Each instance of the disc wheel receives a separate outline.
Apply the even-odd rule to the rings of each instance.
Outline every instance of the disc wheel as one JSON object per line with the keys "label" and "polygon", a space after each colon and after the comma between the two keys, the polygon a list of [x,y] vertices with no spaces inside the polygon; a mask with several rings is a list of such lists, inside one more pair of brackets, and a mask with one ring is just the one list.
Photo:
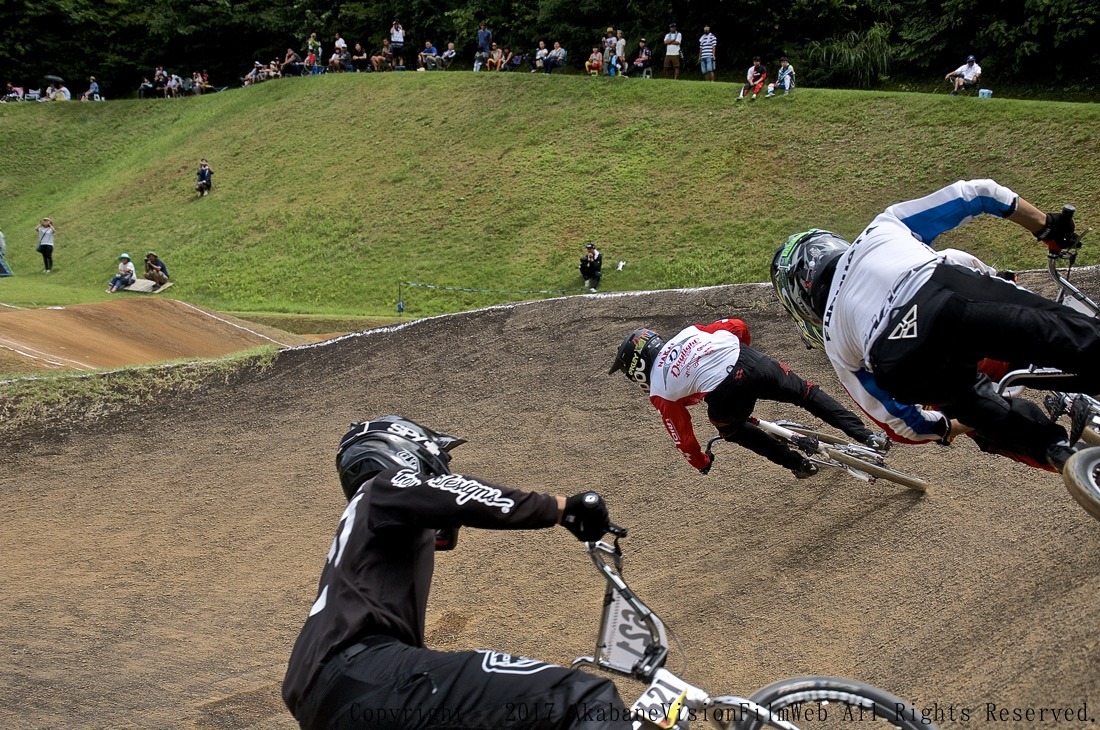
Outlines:
{"label": "disc wheel", "polygon": [[826,449],[827,455],[839,462],[857,469],[877,478],[883,479],[921,492],[926,491],[929,483],[919,478],[876,463],[870,462],[838,449]]}
{"label": "disc wheel", "polygon": [[[882,689],[853,680],[821,676],[807,676],[784,680],[760,689],[749,698],[754,702],[763,706],[772,713],[798,727],[829,728],[854,728],[866,725],[875,727],[886,726],[907,730],[935,730],[936,726],[907,703]],[[753,716],[733,727],[737,730],[756,730],[769,726]]]}

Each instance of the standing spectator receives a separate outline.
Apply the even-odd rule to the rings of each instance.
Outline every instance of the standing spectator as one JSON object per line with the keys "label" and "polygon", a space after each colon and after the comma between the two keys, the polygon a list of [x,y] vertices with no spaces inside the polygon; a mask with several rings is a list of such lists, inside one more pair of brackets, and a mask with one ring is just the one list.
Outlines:
{"label": "standing spectator", "polygon": [[674,69],[674,79],[678,79],[680,67],[680,56],[682,40],[682,35],[678,32],[676,23],[670,23],[668,31],[664,36],[665,52],[665,56],[663,68],[663,77],[667,78],[668,70],[670,67]]}
{"label": "standing spectator", "polygon": [[529,61],[531,68],[531,73],[534,73],[539,70],[544,68],[544,62],[549,53],[544,40],[540,40],[536,50],[531,56]]}
{"label": "standing spectator", "polygon": [[598,46],[593,46],[592,51],[588,59],[585,63],[586,72],[590,75],[599,75],[602,65],[604,56],[602,55]]}
{"label": "standing spectator", "polygon": [[456,51],[454,42],[448,42],[447,49],[442,54],[440,64],[441,70],[447,70],[453,62],[456,55]]}
{"label": "standing spectator", "polygon": [[477,50],[475,53],[475,60],[473,69],[475,72],[480,71],[483,65],[488,59],[491,53],[492,37],[492,33],[487,27],[487,21],[482,20],[477,35]]}
{"label": "standing spectator", "polygon": [[715,36],[711,33],[709,24],[703,27],[704,33],[701,37],[699,42],[700,46],[700,66],[703,76],[706,81],[715,81],[716,50],[717,40]]}
{"label": "standing spectator", "polygon": [[747,82],[743,87],[738,97],[738,100],[742,99],[751,89],[752,94],[751,99],[755,100],[759,92],[765,83],[767,76],[767,72],[758,55],[753,58],[753,65],[747,70]]}
{"label": "standing spectator", "polygon": [[638,51],[635,59],[623,73],[628,76],[639,75],[643,75],[645,70],[651,66],[652,60],[652,51],[647,45],[646,38],[640,38]]}
{"label": "standing spectator", "polygon": [[307,49],[308,52],[312,52],[316,57],[321,58],[322,46],[317,36],[316,32],[312,32],[306,43]]}
{"label": "standing spectator", "polygon": [[155,252],[150,251],[146,254],[144,265],[144,278],[154,282],[153,290],[154,292],[169,281],[169,275],[165,264],[159,258]]}
{"label": "standing spectator", "polygon": [[357,41],[351,54],[351,60],[353,65],[357,72],[367,72],[370,68],[370,59],[368,53]]}
{"label": "standing spectator", "polygon": [[212,188],[212,178],[213,170],[210,168],[206,158],[200,160],[200,165],[197,173],[196,188],[198,197],[205,196]]}
{"label": "standing spectator", "polygon": [[615,52],[616,36],[615,31],[613,27],[608,27],[602,43],[602,64],[603,68],[610,68],[611,63],[611,59]]}
{"label": "standing spectator", "polygon": [[[464,441],[397,416],[356,423],[340,442],[336,463],[347,504],[319,580],[316,596],[291,654],[281,691],[285,704],[303,729],[356,728],[479,730],[490,728],[537,730],[631,730],[632,720],[612,680],[581,671],[550,665],[498,651],[437,651],[425,647],[424,625],[437,551],[454,549],[460,527],[509,530],[549,528],[559,523],[580,541],[597,541],[611,528],[606,503],[595,491],[568,497],[528,492],[450,472],[451,451]],[[523,710],[523,722],[517,721],[518,708],[538,708],[538,712]]]}
{"label": "standing spectator", "polygon": [[560,67],[564,65],[568,53],[561,47],[560,42],[556,41],[553,44],[553,49],[549,52],[544,60],[544,72],[549,75],[554,68]]}
{"label": "standing spectator", "polygon": [[582,256],[579,269],[581,274],[585,281],[585,287],[588,287],[590,292],[596,292],[602,277],[602,255],[592,242],[586,243],[586,254]]}
{"label": "standing spectator", "polygon": [[6,243],[2,232],[0,232],[0,277],[5,277],[13,275],[5,260],[6,252]]}
{"label": "standing spectator", "polygon": [[418,60],[420,68],[427,70],[434,70],[438,68],[438,52],[430,40],[426,40],[424,49],[420,52]]}
{"label": "standing spectator", "polygon": [[334,46],[339,49],[347,50],[347,46],[346,41],[342,38],[340,33],[336,32],[334,35]]}
{"label": "standing spectator", "polygon": [[405,31],[398,21],[394,20],[390,30],[390,46],[395,61],[394,66],[395,68],[399,67],[404,68],[404,57],[403,52],[405,37]]}
{"label": "standing spectator", "polygon": [[39,239],[39,243],[35,250],[42,255],[44,264],[44,273],[48,274],[52,271],[56,229],[54,227],[50,218],[46,217],[41,220],[39,225],[35,229]]}
{"label": "standing spectator", "polygon": [[768,90],[767,97],[774,96],[774,92],[778,89],[783,89],[784,95],[789,94],[790,89],[794,87],[795,75],[794,67],[790,65],[787,57],[783,56],[780,60],[780,66],[777,72],[775,82],[768,85]]}
{"label": "standing spectator", "polygon": [[[616,63],[615,67],[621,76],[627,67],[626,50],[626,42],[624,34],[622,30],[616,31],[615,55]],[[609,73],[612,71],[609,68]]]}
{"label": "standing spectator", "polygon": [[96,81],[94,76],[89,76],[89,87],[87,91],[82,94],[81,99],[83,101],[87,101],[96,100],[100,93],[99,85]]}
{"label": "standing spectator", "polygon": [[960,90],[968,89],[977,87],[982,68],[976,63],[976,57],[970,54],[964,64],[954,71],[945,76],[945,80],[954,81],[954,87],[951,95],[957,95]]}
{"label": "standing spectator", "polygon": [[104,293],[116,293],[119,289],[127,287],[134,283],[136,276],[135,268],[128,253],[123,253],[118,258],[118,268],[117,273],[111,280],[108,288]]}

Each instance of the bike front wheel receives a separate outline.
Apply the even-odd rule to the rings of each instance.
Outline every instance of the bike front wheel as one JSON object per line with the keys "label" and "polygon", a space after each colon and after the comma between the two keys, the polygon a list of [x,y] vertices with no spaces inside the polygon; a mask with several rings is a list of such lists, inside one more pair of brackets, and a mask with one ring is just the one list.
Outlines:
{"label": "bike front wheel", "polygon": [[1100,487],[1098,483],[1100,479],[1100,448],[1086,448],[1072,455],[1065,465],[1062,476],[1067,489],[1076,501],[1093,517],[1100,520]]}
{"label": "bike front wheel", "polygon": [[840,463],[871,475],[877,479],[880,478],[922,492],[926,491],[928,484],[925,480],[868,460],[839,449],[827,448],[826,452],[829,457]]}
{"label": "bike front wheel", "polygon": [[[749,699],[769,710],[773,715],[798,727],[857,729],[862,726],[869,728],[888,726],[906,730],[935,730],[934,718],[925,718],[923,714],[902,700],[886,691],[858,681],[826,676],[807,676],[783,680],[758,690]],[[748,717],[733,727],[737,730],[756,730],[769,725],[754,717]]]}

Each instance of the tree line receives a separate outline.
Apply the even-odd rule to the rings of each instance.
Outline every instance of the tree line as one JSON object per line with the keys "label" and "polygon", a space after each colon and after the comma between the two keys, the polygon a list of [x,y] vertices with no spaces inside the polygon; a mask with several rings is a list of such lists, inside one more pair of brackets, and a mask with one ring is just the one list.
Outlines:
{"label": "tree line", "polygon": [[702,26],[708,23],[719,40],[719,69],[741,71],[755,54],[772,61],[785,54],[792,59],[802,84],[868,88],[888,74],[909,78],[936,78],[955,68],[970,53],[977,55],[985,76],[1023,83],[1089,85],[1100,73],[1100,43],[1096,43],[1100,4],[1090,0],[1001,0],[993,4],[976,0],[791,0],[790,4],[767,0],[540,0],[534,3],[511,0],[415,0],[377,2],[358,0],[12,0],[0,4],[0,79],[34,87],[46,73],[61,75],[75,92],[86,77],[95,74],[106,95],[114,98],[132,95],[141,80],[160,64],[181,76],[206,68],[217,85],[235,85],[254,60],[282,59],[286,48],[303,49],[309,33],[316,32],[330,52],[334,32],[373,51],[396,18],[407,29],[407,46],[420,47],[427,38],[442,46],[453,40],[462,60],[472,59],[478,22],[486,19],[499,42],[521,52],[534,47],[539,39],[559,40],[575,60],[583,57],[608,26],[624,30],[632,50],[639,37],[647,37],[659,57],[668,23],[675,21],[684,36],[686,60],[694,62]]}

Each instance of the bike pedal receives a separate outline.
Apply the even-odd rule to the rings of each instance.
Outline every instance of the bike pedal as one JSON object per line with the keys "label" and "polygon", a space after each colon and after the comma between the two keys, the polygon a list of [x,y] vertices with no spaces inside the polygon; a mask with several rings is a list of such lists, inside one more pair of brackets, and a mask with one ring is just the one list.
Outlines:
{"label": "bike pedal", "polygon": [[808,454],[814,454],[817,452],[819,445],[818,438],[800,434],[792,438],[793,443],[801,450]]}

